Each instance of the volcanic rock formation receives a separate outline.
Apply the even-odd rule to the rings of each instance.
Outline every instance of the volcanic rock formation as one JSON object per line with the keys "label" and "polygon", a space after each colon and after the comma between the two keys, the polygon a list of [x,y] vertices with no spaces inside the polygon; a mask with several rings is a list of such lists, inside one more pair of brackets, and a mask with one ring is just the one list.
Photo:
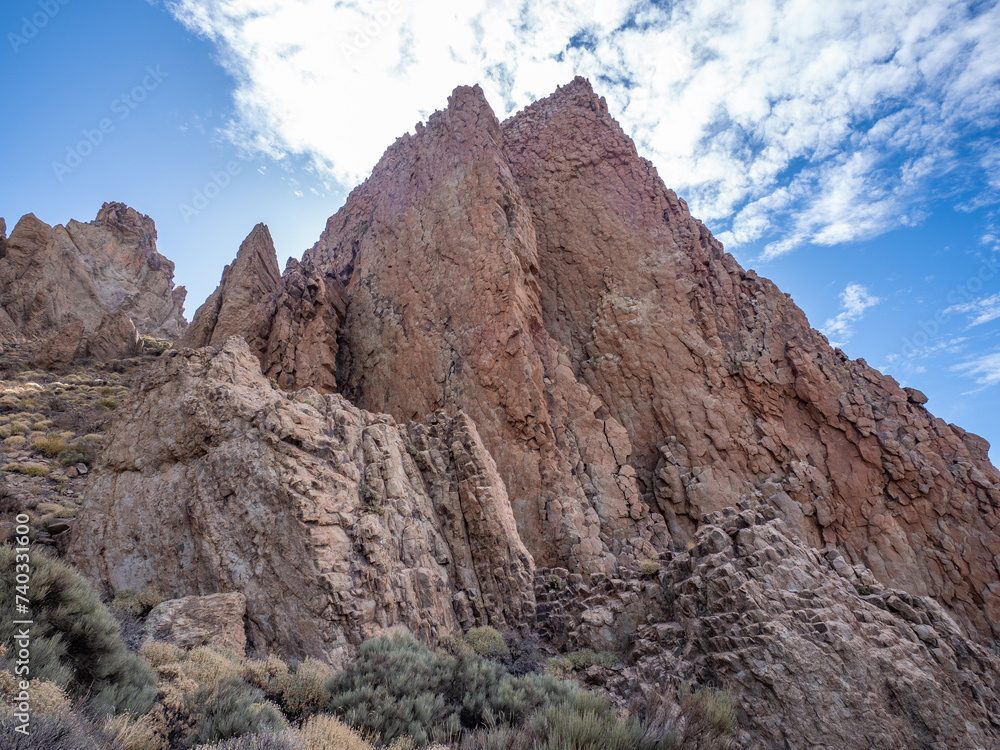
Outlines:
{"label": "volcanic rock formation", "polygon": [[708,515],[688,551],[669,557],[645,598],[657,615],[655,624],[639,626],[633,636],[628,668],[613,676],[609,689],[628,695],[644,682],[649,688],[683,678],[697,684],[722,683],[739,696],[740,722],[748,738],[769,747],[882,748],[993,748],[1000,740],[1000,658],[964,636],[960,627],[936,601],[880,585],[864,565],[849,566],[835,548],[816,550],[799,541],[771,507],[744,507]]}
{"label": "volcanic rock formation", "polygon": [[[164,354],[133,403],[119,412],[70,543],[69,558],[112,591],[153,585],[172,597],[234,592],[245,595],[250,645],[340,662],[366,637],[399,623],[432,640],[475,625],[534,626],[548,647],[610,649],[627,659],[611,676],[591,673],[622,700],[679,678],[733,689],[747,746],[993,747],[1000,739],[1000,662],[982,645],[1000,637],[1000,473],[989,463],[987,442],[928,413],[926,396],[833,349],[774,284],[739,266],[643,159],[584,79],[579,79],[500,124],[477,86],[456,88],[447,108],[395,142],[309,250],[280,275],[267,227],[254,228],[184,339],[191,348]],[[33,224],[14,232],[23,247]]]}
{"label": "volcanic rock formation", "polygon": [[175,338],[187,324],[182,315],[185,289],[173,285],[174,264],[155,251],[156,231],[152,219],[120,203],[105,203],[92,223],[71,221],[65,226],[51,227],[30,214],[21,218],[0,250],[0,337],[15,342],[49,336],[62,329],[75,318],[81,321],[87,333],[97,329],[106,314],[120,311],[126,313],[142,333],[165,338]]}
{"label": "volcanic rock formation", "polygon": [[281,277],[273,241],[265,224],[258,224],[242,244],[232,265],[226,266],[219,286],[197,311],[181,341],[181,345],[196,348],[209,345],[220,347],[233,335],[244,335],[251,329],[259,305],[278,289]]}
{"label": "volcanic rock formation", "polygon": [[517,535],[505,488],[469,417],[431,414],[422,421],[399,427],[389,416],[364,413],[336,394],[320,394],[310,389],[291,394],[272,388],[246,344],[235,337],[221,349],[169,351],[154,366],[132,404],[122,409],[88,488],[88,501],[78,520],[67,555],[81,570],[111,590],[152,588],[174,597],[233,592],[245,595],[251,645],[300,658],[307,654],[338,663],[366,638],[398,623],[431,640],[485,623],[508,629],[533,620],[533,563]]}
{"label": "volcanic rock formation", "polygon": [[[693,537],[702,514],[731,506],[744,494],[765,493],[809,545],[837,545],[851,562],[867,564],[884,583],[936,598],[980,636],[1000,637],[1000,473],[988,462],[986,441],[930,415],[923,397],[828,345],[793,302],[770,282],[742,269],[643,159],[584,79],[578,79],[500,125],[477,87],[456,89],[447,108],[392,145],[369,177],[330,220],[318,243],[285,272],[284,287],[296,286],[302,270],[343,283],[347,304],[337,343],[336,386],[328,365],[278,382],[341,392],[361,408],[416,420],[438,409],[461,410],[472,416],[507,485],[521,537],[538,562],[591,574],[646,557]],[[306,325],[296,308],[287,307],[283,331]],[[278,351],[264,364],[280,373]],[[328,342],[335,315],[322,328]]]}
{"label": "volcanic rock formation", "polygon": [[279,272],[276,252],[267,226],[259,223],[244,241],[233,264],[225,268],[220,285],[198,310],[181,343],[189,347],[218,346],[234,335],[242,336],[256,353],[266,376],[288,390],[302,383],[325,393],[333,392],[336,387],[337,334],[346,310],[342,286],[334,276],[318,272],[309,264],[290,258],[283,276]]}

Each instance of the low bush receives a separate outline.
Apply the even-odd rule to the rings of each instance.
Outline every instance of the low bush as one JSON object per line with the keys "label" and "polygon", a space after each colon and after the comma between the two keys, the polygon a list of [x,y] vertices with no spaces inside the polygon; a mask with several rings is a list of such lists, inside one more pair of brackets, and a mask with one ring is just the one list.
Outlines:
{"label": "low bush", "polygon": [[63,466],[71,466],[80,463],[87,465],[88,467],[93,465],[102,442],[100,436],[88,435],[74,441],[58,455],[58,459]]}
{"label": "low bush", "polygon": [[328,665],[315,659],[307,658],[298,664],[294,670],[278,678],[275,682],[281,707],[289,717],[297,719],[310,716],[320,711],[329,700],[324,686],[335,673]]}
{"label": "low bush", "polygon": [[612,668],[618,664],[619,658],[613,652],[596,652],[591,649],[582,649],[577,651],[569,652],[566,656],[573,668],[577,670],[583,670],[593,666],[598,666],[606,668]]}
{"label": "low bush", "polygon": [[240,678],[227,676],[210,685],[202,686],[189,697],[188,714],[198,717],[195,726],[199,742],[213,742],[249,734],[255,734],[269,730],[280,730],[286,728],[286,721],[276,707],[265,701],[261,691],[248,685]]}
{"label": "low bush", "polygon": [[47,467],[38,465],[13,462],[4,466],[2,470],[6,472],[15,473],[19,473],[27,476],[38,477],[47,477],[51,470]]}
{"label": "low bush", "polygon": [[641,563],[639,567],[639,576],[645,578],[655,578],[661,572],[662,566],[658,560],[646,560]]}
{"label": "low bush", "polygon": [[609,706],[605,705],[589,710],[567,710],[560,708],[550,708],[535,715],[520,728],[502,728],[474,734],[462,742],[460,750],[668,750],[672,745],[642,737],[645,732],[636,718],[620,718]]}
{"label": "low bush", "polygon": [[68,711],[53,715],[33,715],[30,726],[30,734],[26,735],[15,731],[16,724],[7,709],[0,710],[0,746],[5,750],[80,750],[92,748],[104,750],[126,750],[117,740],[114,732],[106,728],[98,722],[92,721],[77,713]]}
{"label": "low bush", "polygon": [[302,750],[328,750],[332,748],[339,750],[374,750],[373,746],[346,724],[335,717],[321,714],[313,717],[305,722],[295,734]]}
{"label": "low bush", "polygon": [[[215,743],[198,745],[196,750],[304,750],[303,746],[295,740],[293,734],[266,732],[268,733],[246,735]],[[324,745],[323,748],[335,748],[339,750],[353,750],[352,746],[344,744],[337,745]]]}
{"label": "low bush", "polygon": [[[126,650],[115,620],[91,586],[78,574],[66,565],[39,552],[31,554],[31,599],[32,629],[31,674],[37,678],[51,681],[66,687],[77,696],[89,695],[116,710],[141,714],[149,710],[156,697],[155,676],[145,663]],[[12,623],[17,617],[14,611],[16,553],[14,547],[4,546],[0,548],[0,643],[12,647],[16,628]]]}
{"label": "low bush", "polygon": [[578,700],[583,694],[575,685],[546,675],[511,676],[499,664],[483,659],[469,649],[462,649],[456,654],[432,651],[408,634],[397,633],[369,640],[361,646],[357,659],[343,671],[333,676],[325,686],[330,697],[327,709],[355,727],[372,734],[382,743],[409,736],[418,748],[433,742],[454,743],[467,731],[486,726],[518,725],[537,710]]}
{"label": "low bush", "polygon": [[50,458],[54,458],[67,448],[66,441],[63,437],[57,435],[41,435],[31,440],[29,446],[32,450],[39,452]]}
{"label": "low bush", "polygon": [[466,644],[476,653],[483,658],[501,661],[510,659],[510,652],[501,634],[491,626],[473,628],[466,633],[464,639]]}

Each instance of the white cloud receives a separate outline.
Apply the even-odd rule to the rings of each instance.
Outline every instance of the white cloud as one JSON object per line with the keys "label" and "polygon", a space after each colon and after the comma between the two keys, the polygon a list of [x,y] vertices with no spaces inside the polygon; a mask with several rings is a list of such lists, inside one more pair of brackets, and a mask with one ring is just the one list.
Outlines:
{"label": "white cloud", "polygon": [[1000,384],[1000,352],[984,355],[961,364],[953,366],[952,370],[976,378],[976,383],[984,387]]}
{"label": "white cloud", "polygon": [[830,340],[831,346],[842,347],[854,332],[853,324],[862,318],[866,310],[882,301],[881,299],[870,294],[867,288],[858,284],[852,283],[847,285],[841,295],[842,311],[835,317],[828,319],[821,330]]}
{"label": "white cloud", "polygon": [[945,311],[946,314],[970,314],[969,328],[986,323],[1000,318],[1000,292],[993,295],[948,307]]}
{"label": "white cloud", "polygon": [[[535,0],[529,4],[492,0],[386,0],[379,2],[308,0],[164,0],[179,21],[217,43],[222,62],[236,80],[235,111],[227,135],[249,150],[279,158],[289,154],[307,154],[321,171],[350,186],[366,175],[388,144],[444,103],[450,90],[459,83],[480,83],[502,118],[579,74],[588,76],[668,184],[686,197],[696,215],[716,225],[729,245],[766,242],[765,257],[776,257],[807,242],[834,245],[921,221],[920,204],[940,181],[961,173],[962,185],[980,183],[983,192],[969,206],[997,200],[998,152],[989,133],[1000,121],[1000,3],[973,6],[961,0],[844,0],[832,4],[806,0],[688,0],[670,4],[619,0]],[[959,155],[959,143],[974,154]]]}

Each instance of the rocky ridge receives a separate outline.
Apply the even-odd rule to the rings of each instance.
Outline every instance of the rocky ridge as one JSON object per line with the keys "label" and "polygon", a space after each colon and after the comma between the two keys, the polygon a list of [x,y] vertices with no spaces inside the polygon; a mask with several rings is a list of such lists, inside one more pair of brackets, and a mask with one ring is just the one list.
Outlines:
{"label": "rocky ridge", "polygon": [[160,338],[175,338],[187,326],[182,314],[186,290],[173,284],[174,264],[156,251],[156,231],[152,219],[120,203],[105,203],[92,223],[71,222],[53,228],[29,214],[21,218],[0,249],[0,335],[7,344],[52,336],[78,319],[86,332],[95,331],[108,313],[125,312],[140,332]]}
{"label": "rocky ridge", "polygon": [[[838,546],[852,563],[868,565],[880,579],[919,595],[935,596],[980,636],[1000,637],[1000,473],[989,463],[985,441],[928,413],[922,395],[831,348],[794,303],[770,282],[742,269],[658,176],[582,78],[500,124],[477,87],[456,89],[447,108],[390,147],[367,181],[353,192],[301,265],[343,283],[346,307],[337,343],[337,377],[326,367],[279,382],[341,392],[362,408],[414,420],[437,409],[462,409],[474,419],[509,489],[521,537],[539,563],[589,575],[641,560],[693,537],[703,514],[731,506],[745,493],[764,492],[808,544]],[[288,285],[300,274],[298,264],[285,271]]]}
{"label": "rocky ridge", "polygon": [[511,629],[531,621],[533,614],[533,563],[517,535],[506,491],[469,417],[436,414],[401,427],[391,417],[362,412],[337,394],[320,394],[311,388],[288,395],[269,384],[246,344],[234,337],[221,349],[168,351],[150,371],[129,406],[122,408],[88,486],[88,500],[78,519],[66,558],[108,590],[153,588],[172,597],[238,592],[246,598],[248,632],[254,648],[296,656],[310,655],[340,664],[366,638],[398,623],[432,641],[484,623]]}
{"label": "rocky ridge", "polygon": [[832,348],[784,293],[736,263],[642,158],[586,81],[579,78],[501,124],[476,86],[456,89],[446,108],[394,144],[300,261],[290,260],[282,275],[267,227],[256,226],[186,334],[187,349],[163,354],[118,416],[89,484],[67,554],[76,565],[111,592],[152,586],[173,597],[244,596],[249,646],[341,664],[364,638],[400,624],[431,641],[481,624],[537,631],[549,652],[612,651],[619,665],[589,667],[577,675],[623,702],[679,681],[728,687],[737,699],[743,747],[994,747],[1000,745],[1000,661],[1000,473],[989,463],[985,441],[929,414],[926,397]]}

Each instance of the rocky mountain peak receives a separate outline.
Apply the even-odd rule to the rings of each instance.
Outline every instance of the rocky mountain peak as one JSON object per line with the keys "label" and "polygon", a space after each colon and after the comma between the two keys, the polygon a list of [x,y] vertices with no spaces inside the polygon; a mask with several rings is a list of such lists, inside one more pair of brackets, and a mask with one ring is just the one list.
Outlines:
{"label": "rocky mountain peak", "polygon": [[372,172],[329,220],[317,243],[279,275],[275,247],[262,223],[251,231],[184,339],[192,348],[166,354],[116,422],[70,548],[73,562],[112,589],[164,586],[175,596],[241,591],[251,644],[341,662],[367,637],[399,624],[431,640],[481,623],[536,628],[549,648],[614,650],[628,667],[586,673],[622,700],[680,678],[702,684],[724,679],[747,708],[745,746],[801,746],[823,736],[831,746],[984,746],[998,738],[997,657],[982,645],[1000,638],[1000,474],[989,462],[986,441],[930,414],[925,396],[832,347],[776,285],[739,265],[657,174],[585,79],[579,78],[500,123],[478,87],[457,87],[445,108],[390,146]]}
{"label": "rocky mountain peak", "polygon": [[219,286],[198,310],[183,337],[183,345],[192,347],[209,346],[221,346],[229,337],[249,331],[259,305],[279,288],[281,274],[272,238],[266,225],[259,222],[241,245],[233,264],[225,267]]}
{"label": "rocky mountain peak", "polygon": [[52,228],[30,213],[22,217],[5,243],[6,251],[0,258],[0,325],[6,332],[7,340],[15,341],[50,336],[75,320],[80,320],[86,332],[96,331],[107,314],[119,311],[126,312],[140,332],[163,338],[176,338],[186,325],[183,315],[184,289],[173,284],[174,264],[156,251],[156,230],[152,219],[120,203],[105,203],[94,221],[87,223],[73,221]]}
{"label": "rocky mountain peak", "polygon": [[120,231],[129,233],[144,238],[148,238],[149,243],[155,243],[156,235],[155,224],[151,218],[120,202],[105,202],[99,210],[94,222],[95,226],[102,227],[106,226]]}

